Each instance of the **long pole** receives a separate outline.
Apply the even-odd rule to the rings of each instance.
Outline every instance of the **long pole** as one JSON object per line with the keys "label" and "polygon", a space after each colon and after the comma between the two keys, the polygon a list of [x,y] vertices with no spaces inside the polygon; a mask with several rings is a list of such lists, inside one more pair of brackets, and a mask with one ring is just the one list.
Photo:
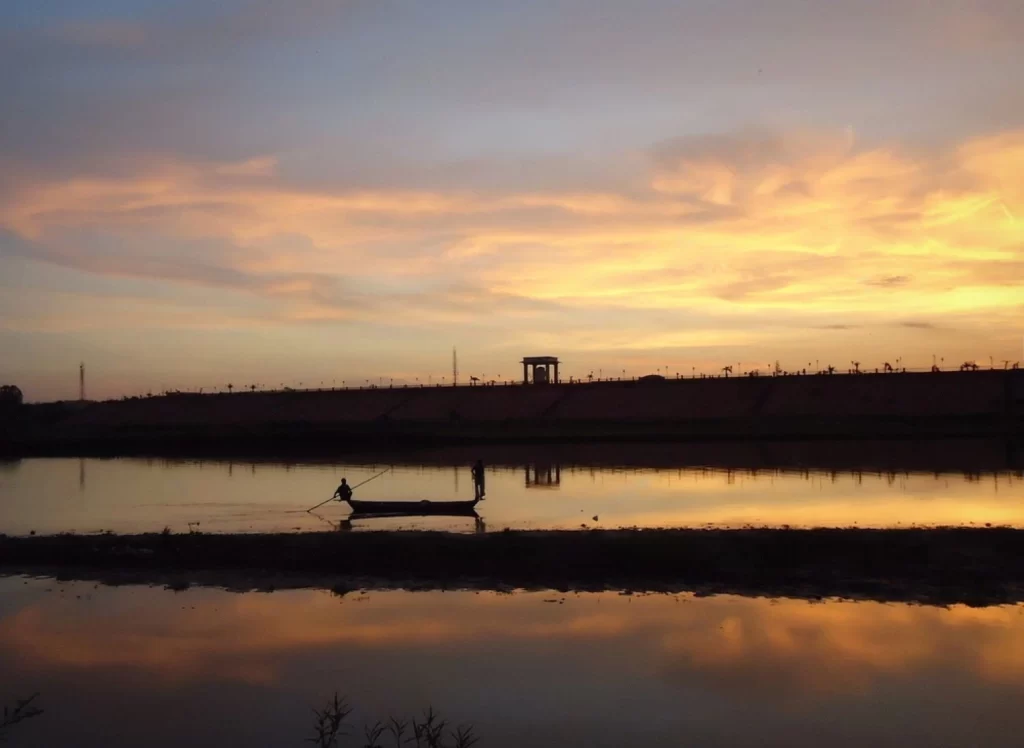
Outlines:
{"label": "long pole", "polygon": [[311,512],[316,509],[333,500],[334,496],[333,494],[330,498],[306,510],[307,512]]}
{"label": "long pole", "polygon": [[[379,477],[392,470],[393,466],[388,466],[390,467],[350,488],[354,491],[357,488]],[[307,512],[311,512],[316,509],[331,501],[335,498],[336,493],[328,499],[306,510]]]}
{"label": "long pole", "polygon": [[379,477],[392,470],[394,466],[389,466],[388,468],[373,476],[359,483],[352,487],[352,491],[361,486]]}

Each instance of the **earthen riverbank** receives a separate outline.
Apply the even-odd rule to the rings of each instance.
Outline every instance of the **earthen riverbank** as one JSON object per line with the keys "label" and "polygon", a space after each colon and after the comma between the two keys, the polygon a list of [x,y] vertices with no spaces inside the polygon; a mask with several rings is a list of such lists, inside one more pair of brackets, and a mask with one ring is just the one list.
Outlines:
{"label": "earthen riverbank", "polygon": [[106,402],[22,406],[0,419],[0,452],[10,455],[81,454],[199,454],[331,447],[336,450],[414,448],[437,444],[530,443],[625,441],[778,441],[782,440],[999,438],[1017,442],[1024,436],[1024,371],[988,370],[967,372],[781,376],[465,387],[385,387],[369,389],[166,395]]}

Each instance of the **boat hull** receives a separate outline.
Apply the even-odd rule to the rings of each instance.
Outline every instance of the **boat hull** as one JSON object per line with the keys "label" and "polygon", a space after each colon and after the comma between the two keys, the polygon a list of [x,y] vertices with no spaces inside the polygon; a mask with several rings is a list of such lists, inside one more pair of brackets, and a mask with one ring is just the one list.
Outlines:
{"label": "boat hull", "polygon": [[432,516],[436,515],[453,516],[474,516],[477,500],[465,501],[438,502],[425,500],[419,501],[366,501],[350,499],[346,502],[351,506],[353,515],[396,516]]}

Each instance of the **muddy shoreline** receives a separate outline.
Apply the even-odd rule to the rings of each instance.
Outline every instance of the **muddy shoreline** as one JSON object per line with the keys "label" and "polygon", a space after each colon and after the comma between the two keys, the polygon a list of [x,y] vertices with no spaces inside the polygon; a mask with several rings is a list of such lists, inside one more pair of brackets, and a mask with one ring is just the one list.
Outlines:
{"label": "muddy shoreline", "polygon": [[117,584],[154,584],[180,590],[199,584],[232,590],[327,589],[341,594],[360,589],[472,589],[501,591],[550,589],[562,591],[686,592],[813,599],[838,598],[944,605],[952,604],[987,605],[1024,602],[1024,530],[1001,528],[942,528],[938,529],[812,529],[537,531],[465,535],[437,532],[403,532],[256,534],[168,534],[20,537],[0,537],[0,576],[21,574]]}

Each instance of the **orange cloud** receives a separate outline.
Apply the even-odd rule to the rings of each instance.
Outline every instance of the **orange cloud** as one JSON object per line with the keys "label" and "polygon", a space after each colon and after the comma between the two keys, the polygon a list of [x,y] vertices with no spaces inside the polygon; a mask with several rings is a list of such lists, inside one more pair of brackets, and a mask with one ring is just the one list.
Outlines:
{"label": "orange cloud", "polygon": [[[1024,168],[1024,131],[1006,131],[922,154],[893,144],[865,148],[850,131],[794,131],[679,138],[655,148],[646,189],[636,189],[638,174],[621,174],[621,191],[481,193],[422,189],[327,189],[288,182],[277,157],[263,156],[232,163],[149,162],[126,176],[85,176],[64,180],[26,180],[0,204],[0,222],[25,242],[27,255],[98,274],[140,277],[237,289],[273,301],[283,321],[390,320],[399,314],[412,325],[457,325],[473,322],[486,307],[494,323],[515,329],[505,344],[552,346],[571,351],[733,348],[758,361],[769,348],[798,351],[809,328],[887,327],[886,339],[912,345],[930,328],[945,324],[989,344],[977,352],[946,335],[949,357],[987,354],[1016,359],[1021,335],[1024,263],[1024,190],[1018,177]],[[527,331],[510,320],[523,314],[537,320]],[[892,328],[902,320],[921,325],[914,330]],[[594,336],[593,313],[605,313]],[[857,345],[879,345],[860,335]]]}

